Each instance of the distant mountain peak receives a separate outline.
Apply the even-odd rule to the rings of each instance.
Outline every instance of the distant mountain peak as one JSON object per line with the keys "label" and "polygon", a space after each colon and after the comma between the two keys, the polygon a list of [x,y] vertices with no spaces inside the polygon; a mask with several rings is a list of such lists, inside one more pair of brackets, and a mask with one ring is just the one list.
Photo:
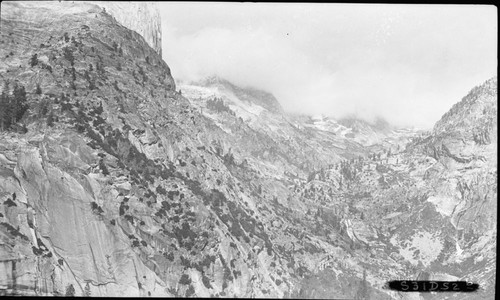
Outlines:
{"label": "distant mountain peak", "polygon": [[284,111],[277,99],[270,93],[250,86],[242,87],[238,86],[231,82],[227,80],[216,75],[211,75],[197,82],[192,82],[191,84],[199,85],[208,87],[211,86],[221,86],[227,89],[232,92],[235,96],[244,101],[261,106],[271,112],[280,114]]}
{"label": "distant mountain peak", "polygon": [[344,126],[356,129],[366,128],[370,128],[376,131],[385,132],[391,131],[394,127],[386,121],[382,116],[378,116],[372,121],[368,121],[354,115],[350,115],[339,119],[338,123]]}

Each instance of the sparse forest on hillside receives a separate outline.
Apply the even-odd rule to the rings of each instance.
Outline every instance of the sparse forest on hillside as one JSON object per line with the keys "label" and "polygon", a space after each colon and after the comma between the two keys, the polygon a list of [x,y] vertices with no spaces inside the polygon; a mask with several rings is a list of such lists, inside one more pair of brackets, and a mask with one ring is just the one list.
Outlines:
{"label": "sparse forest on hillside", "polygon": [[[54,2],[2,2],[0,26],[0,88],[0,295],[109,297],[108,296],[378,299],[398,299],[399,295],[384,288],[385,282],[398,278],[440,280],[470,280],[481,284],[477,296],[493,300],[496,257],[497,137],[497,78],[488,79],[459,102],[429,131],[394,127],[381,119],[373,123],[355,119],[316,118],[286,113],[271,93],[238,86],[218,77],[187,83],[176,82],[161,54],[161,25],[153,4]],[[440,299],[441,294],[426,294],[425,299]],[[467,299],[465,294],[454,294],[456,299]]]}

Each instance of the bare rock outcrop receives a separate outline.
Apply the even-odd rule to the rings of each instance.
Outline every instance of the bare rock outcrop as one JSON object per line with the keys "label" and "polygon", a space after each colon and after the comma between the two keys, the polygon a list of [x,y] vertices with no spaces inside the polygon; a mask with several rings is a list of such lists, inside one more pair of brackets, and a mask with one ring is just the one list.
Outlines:
{"label": "bare rock outcrop", "polygon": [[86,2],[94,4],[105,9],[107,13],[113,16],[117,22],[130,29],[138,33],[143,37],[150,47],[154,49],[161,57],[162,53],[162,45],[161,18],[155,2],[119,2],[97,1],[84,1]]}

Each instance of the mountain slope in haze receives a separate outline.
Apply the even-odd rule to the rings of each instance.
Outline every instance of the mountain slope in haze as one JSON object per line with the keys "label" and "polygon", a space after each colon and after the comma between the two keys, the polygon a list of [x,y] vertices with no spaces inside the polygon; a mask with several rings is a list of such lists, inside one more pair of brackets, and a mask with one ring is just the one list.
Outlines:
{"label": "mountain slope in haze", "polygon": [[[256,297],[402,299],[403,295],[383,289],[385,281],[400,277],[467,278],[481,283],[483,296],[492,298],[495,255],[496,219],[496,157],[488,155],[493,143],[475,145],[486,154],[468,162],[446,163],[447,156],[431,157],[429,149],[440,143],[437,131],[401,147],[386,147],[389,141],[370,148],[342,134],[319,128],[310,117],[293,117],[282,112],[274,98],[265,93],[238,87],[223,80],[179,86],[183,95],[177,91],[168,66],[140,35],[121,25],[99,7],[86,3],[2,3],[1,22],[0,75],[2,98],[10,101],[21,94],[14,91],[14,85],[25,87],[28,109],[18,123],[27,127],[27,132],[16,132],[14,125],[0,134],[0,293],[19,295]],[[413,133],[386,136],[401,143]],[[494,129],[488,124],[491,142],[495,139]],[[491,106],[487,116],[496,114],[496,106]]]}
{"label": "mountain slope in haze", "polygon": [[[27,127],[27,133],[1,132],[1,221],[2,291],[9,294],[46,295],[215,296],[280,297],[292,293],[299,277],[322,257],[318,254],[302,269],[297,267],[289,253],[291,244],[305,253],[314,252],[321,244],[310,229],[290,222],[289,216],[299,215],[300,211],[287,211],[287,216],[280,216],[288,193],[287,188],[295,179],[288,171],[293,168],[304,171],[304,166],[292,166],[284,170],[266,162],[255,165],[236,158],[226,145],[234,138],[226,129],[198,112],[197,108],[177,93],[168,67],[141,36],[120,25],[100,8],[88,4],[74,5],[30,2],[2,4],[2,56],[6,60],[1,73],[3,97],[13,99],[13,85],[24,86],[29,109],[19,122]],[[273,152],[276,143],[268,137],[270,145],[255,143],[263,137],[244,124],[241,130],[254,139],[255,161],[266,155],[289,159],[285,153]],[[355,281],[350,276],[343,281]]]}
{"label": "mountain slope in haze", "polygon": [[[296,126],[324,132],[341,132],[339,128],[367,136],[378,134],[380,144],[362,147],[366,155],[341,161],[332,160],[333,167],[324,165],[318,169],[310,171],[306,179],[295,181],[287,205],[290,209],[307,212],[294,220],[307,228],[314,228],[314,235],[327,243],[342,239],[350,246],[335,254],[322,257],[304,278],[295,295],[301,297],[344,297],[350,294],[338,293],[342,285],[325,289],[326,282],[342,282],[337,275],[349,273],[358,278],[366,276],[371,297],[375,297],[385,282],[395,278],[431,278],[435,280],[472,280],[481,284],[483,297],[492,297],[492,283],[494,278],[496,225],[496,124],[494,120],[497,114],[496,99],[496,77],[476,88],[439,121],[432,132],[395,130],[381,122],[373,125],[354,119],[336,121],[322,117],[300,118]],[[208,112],[204,114],[223,124],[224,119],[209,110],[211,99],[218,99],[235,113],[223,113],[227,118],[244,117],[250,112],[255,112],[247,118],[254,128],[263,131],[272,124],[266,117],[266,110],[259,110],[243,104],[229,90],[218,84],[215,89],[209,84],[202,82],[195,85],[179,85],[185,90],[184,95],[195,105]],[[435,156],[435,143],[450,143],[451,154],[463,148],[452,147],[461,143],[473,148],[474,157],[468,160],[457,159],[453,156]],[[484,143],[467,129],[475,126],[488,143]],[[312,255],[296,253],[290,255],[306,262]],[[347,135],[343,133],[332,138],[338,143]],[[314,135],[307,135],[309,144],[318,141]],[[345,264],[345,255],[353,257],[350,264]],[[274,132],[284,127],[274,126]],[[352,143],[358,137],[350,135]],[[450,118],[454,113],[460,117]],[[472,96],[475,104],[469,103]],[[359,279],[358,283],[362,285],[364,281]],[[450,159],[458,164],[450,164]]]}
{"label": "mountain slope in haze", "polygon": [[253,88],[242,88],[237,86],[226,80],[216,76],[212,76],[205,79],[198,83],[194,83],[195,85],[208,86],[215,87],[228,90],[232,93],[238,98],[244,102],[255,104],[264,108],[273,113],[282,113],[283,110],[280,104],[274,96],[270,93]]}
{"label": "mountain slope in haze", "polygon": [[[413,137],[423,132],[415,130],[393,128],[381,121],[379,125],[352,118],[351,122],[344,120],[337,121],[331,118],[319,116],[307,116],[287,114],[281,110],[272,110],[269,106],[257,101],[247,101],[254,98],[255,89],[237,87],[226,80],[213,76],[199,82],[179,83],[179,88],[192,105],[198,108],[201,113],[232,134],[241,138],[231,143],[235,155],[253,158],[254,154],[262,153],[267,161],[274,163],[283,159],[283,168],[293,165],[300,166],[293,173],[301,173],[303,168],[308,174],[329,164],[337,162],[342,159],[349,159],[368,156],[374,153],[379,153],[388,148],[398,151]],[[258,139],[251,138],[239,129],[246,128],[254,132]],[[262,162],[264,157],[257,155],[257,163]],[[259,92],[256,94],[266,94],[266,92]],[[273,97],[271,103],[277,101]],[[264,145],[273,145],[268,148]]]}
{"label": "mountain slope in haze", "polygon": [[427,152],[437,159],[444,160],[451,164],[456,162],[463,163],[468,163],[476,161],[484,156],[487,159],[495,155],[497,150],[497,90],[497,77],[487,80],[483,85],[474,88],[459,102],[454,105],[436,124],[433,129],[432,135],[427,143]]}
{"label": "mountain slope in haze", "polygon": [[[426,136],[417,136],[400,152],[387,152],[370,158],[347,161],[319,171],[310,182],[294,188],[298,197],[302,197],[316,217],[310,220],[316,222],[325,229],[325,234],[338,228],[349,238],[356,257],[364,257],[362,265],[372,286],[382,286],[383,282],[396,279],[464,280],[480,283],[480,291],[471,295],[465,294],[419,294],[419,299],[442,299],[446,296],[453,299],[493,299],[496,270],[497,204],[497,139],[496,118],[498,111],[496,102],[497,82],[496,77],[475,88],[449,111]],[[305,282],[298,297],[326,297],[335,291],[309,281]],[[334,280],[332,274],[316,273],[311,279],[321,276]],[[341,264],[338,258],[332,257],[329,264]],[[332,191],[324,187],[338,187]],[[404,293],[393,297],[406,297]],[[485,139],[477,139],[478,134]]]}

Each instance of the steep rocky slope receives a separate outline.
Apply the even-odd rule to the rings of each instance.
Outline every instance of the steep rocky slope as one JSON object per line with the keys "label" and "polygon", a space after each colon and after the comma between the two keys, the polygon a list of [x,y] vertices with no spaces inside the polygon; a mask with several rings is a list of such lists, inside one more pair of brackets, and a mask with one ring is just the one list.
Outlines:
{"label": "steep rocky slope", "polygon": [[[238,98],[240,101],[245,102],[251,105],[256,105],[267,110],[272,113],[282,113],[283,109],[277,100],[273,95],[263,91],[252,88],[242,88],[237,86],[226,80],[216,76],[212,76],[205,79],[200,82],[191,83],[191,85],[197,86],[208,87],[214,88],[218,90],[227,90],[227,94],[231,94]],[[188,88],[190,86],[185,86]]]}
{"label": "steep rocky slope", "polygon": [[[394,279],[466,280],[479,283],[482,288],[478,294],[469,295],[465,294],[422,294],[417,296],[426,299],[442,299],[446,297],[456,299],[494,298],[497,225],[497,81],[496,77],[475,88],[446,114],[427,135],[414,137],[404,150],[397,152],[387,150],[381,155],[374,155],[367,159],[346,161],[329,168],[322,169],[308,182],[295,187],[296,196],[302,198],[315,217],[311,221],[318,223],[319,228],[326,228],[325,232],[340,231],[349,239],[359,266],[364,266],[368,280],[374,286],[380,286],[382,282]],[[323,292],[321,285],[306,281],[300,296],[308,297],[320,293],[321,297],[327,297],[332,291]],[[339,264],[341,260],[334,256],[330,262]],[[409,296],[403,293],[396,297]]]}
{"label": "steep rocky slope", "polygon": [[[320,124],[305,116],[286,116],[272,95],[251,89],[240,88],[220,79],[182,85],[180,94],[165,62],[141,35],[123,26],[99,6],[86,3],[2,3],[1,21],[0,76],[2,95],[10,95],[15,84],[25,87],[29,108],[20,121],[28,132],[0,131],[0,291],[5,294],[39,295],[277,297],[399,299],[406,296],[383,289],[385,280],[416,277],[465,278],[482,283],[484,296],[491,298],[495,259],[496,213],[496,120],[477,128],[491,143],[475,142],[471,144],[481,156],[451,163],[440,145],[457,145],[438,129],[448,123],[463,120],[445,115],[434,131],[420,138],[412,131],[384,132],[375,130],[381,142],[369,147],[342,133],[331,120]],[[486,117],[496,115],[496,78],[477,90],[476,97],[454,111],[465,118],[486,104]],[[414,136],[406,147],[397,147]],[[461,137],[468,143],[475,135]],[[458,153],[454,147],[447,146],[451,153]]]}
{"label": "steep rocky slope", "polygon": [[[258,161],[268,160],[271,164],[277,164],[284,156],[283,168],[290,167],[290,164],[300,166],[296,171],[300,173],[303,169],[308,173],[342,159],[349,159],[361,156],[364,157],[383,148],[392,147],[396,148],[401,147],[418,132],[404,129],[384,129],[380,130],[365,122],[366,126],[362,129],[352,126],[344,126],[330,118],[286,114],[273,96],[267,93],[250,88],[242,88],[235,85],[226,80],[213,76],[201,81],[188,83],[182,82],[178,84],[183,96],[187,98],[193,106],[197,107],[203,115],[212,120],[227,131],[242,137],[241,141],[231,144],[232,148],[242,151],[251,150],[266,144],[271,146],[258,156]],[[258,139],[250,139],[244,132],[243,127],[254,132]],[[252,157],[256,151],[248,151],[246,157]],[[246,142],[251,141],[244,147],[238,147]]]}
{"label": "steep rocky slope", "polygon": [[[5,62],[1,71],[3,90],[8,96],[14,83],[25,87],[30,108],[21,121],[27,125],[27,133],[2,132],[2,175],[1,186],[2,216],[2,286],[10,293],[51,295],[62,294],[90,295],[281,296],[291,293],[302,271],[296,268],[288,249],[291,244],[303,245],[309,243],[301,238],[307,229],[284,218],[274,206],[281,207],[293,178],[286,178],[284,171],[271,165],[253,165],[235,157],[227,146],[235,136],[204,116],[177,92],[168,67],[140,35],[120,25],[99,7],[83,4],[67,9],[66,4],[51,3],[52,7],[30,3],[7,3],[2,5],[2,52]],[[260,138],[247,124],[242,130],[254,143],[255,161],[276,143],[268,137],[270,145],[258,142]],[[311,242],[318,243],[310,231]]]}
{"label": "steep rocky slope", "polygon": [[107,13],[114,17],[118,23],[138,33],[143,37],[150,47],[154,49],[158,53],[161,58],[162,54],[162,48],[161,18],[155,2],[121,2],[99,1],[89,1],[90,4],[97,5],[105,9]]}

